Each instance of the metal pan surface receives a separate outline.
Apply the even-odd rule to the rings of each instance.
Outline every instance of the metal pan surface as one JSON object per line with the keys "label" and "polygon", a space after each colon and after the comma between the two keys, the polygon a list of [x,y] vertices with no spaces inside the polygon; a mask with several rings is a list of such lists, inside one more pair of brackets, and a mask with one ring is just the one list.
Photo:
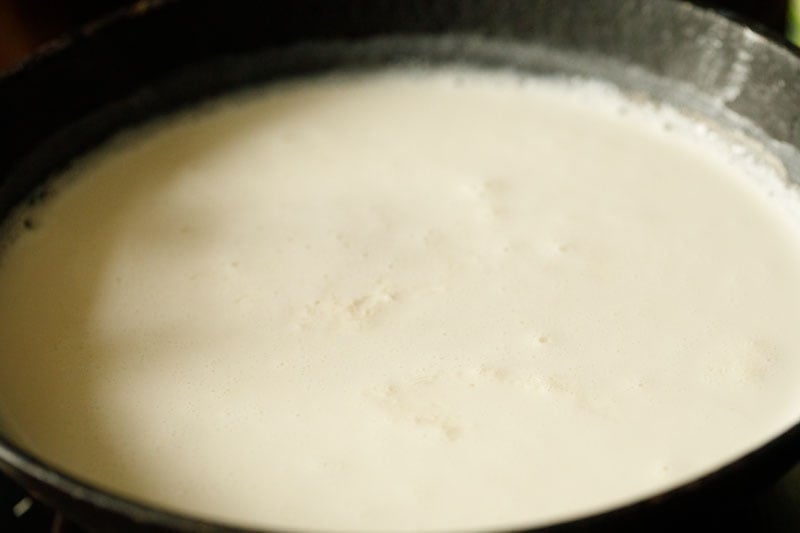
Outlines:
{"label": "metal pan surface", "polygon": [[[374,0],[294,0],[290,2],[212,1],[196,2],[143,2],[57,43],[0,80],[0,217],[21,202],[36,200],[32,194],[49,175],[120,130],[232,90],[281,79],[337,70],[361,70],[408,63],[426,65],[463,64],[541,74],[562,74],[608,80],[625,91],[668,103],[748,134],[773,152],[797,183],[800,174],[800,55],[777,37],[688,3],[668,0]],[[797,425],[743,458],[689,484],[618,509],[541,528],[536,531],[636,530],[669,529],[692,523],[692,515],[709,506],[730,505],[737,498],[772,481],[800,460],[800,419]],[[161,510],[118,497],[57,471],[4,437],[0,430],[0,468],[36,496],[90,529],[118,528],[199,531],[235,531],[239,529]]]}

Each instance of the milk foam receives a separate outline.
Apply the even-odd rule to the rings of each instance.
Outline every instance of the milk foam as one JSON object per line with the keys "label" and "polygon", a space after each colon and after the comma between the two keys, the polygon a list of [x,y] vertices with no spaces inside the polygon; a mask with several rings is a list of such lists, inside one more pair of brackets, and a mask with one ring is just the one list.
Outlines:
{"label": "milk foam", "polygon": [[240,524],[323,530],[445,530],[542,524],[618,506],[695,478],[753,449],[800,420],[800,238],[797,195],[752,147],[661,106],[634,101],[599,83],[519,78],[513,74],[445,71],[384,73],[293,82],[230,98],[129,133],[82,160],[55,182],[47,202],[18,214],[0,263],[0,411],[21,443],[54,465],[111,491],[171,509]]}

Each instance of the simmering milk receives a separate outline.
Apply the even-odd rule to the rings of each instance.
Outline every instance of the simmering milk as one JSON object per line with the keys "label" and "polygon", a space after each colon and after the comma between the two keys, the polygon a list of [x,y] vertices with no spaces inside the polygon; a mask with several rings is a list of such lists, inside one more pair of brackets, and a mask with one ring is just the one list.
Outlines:
{"label": "simmering milk", "polygon": [[48,463],[109,491],[170,510],[238,524],[321,530],[450,530],[535,525],[608,509],[684,483],[741,456],[800,420],[800,235],[790,189],[767,166],[739,156],[724,138],[670,110],[634,102],[598,84],[528,79],[504,73],[390,71],[292,82],[222,100],[124,135],[76,164],[51,184],[46,202],[19,212],[9,225],[0,268],[0,411],[15,440]]}

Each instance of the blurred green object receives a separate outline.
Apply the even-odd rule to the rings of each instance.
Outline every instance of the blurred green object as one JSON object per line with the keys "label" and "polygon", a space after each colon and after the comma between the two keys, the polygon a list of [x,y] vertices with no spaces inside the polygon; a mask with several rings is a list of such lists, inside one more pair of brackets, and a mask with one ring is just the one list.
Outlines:
{"label": "blurred green object", "polygon": [[790,40],[797,45],[800,46],[800,0],[791,0],[789,4],[788,12],[787,35]]}

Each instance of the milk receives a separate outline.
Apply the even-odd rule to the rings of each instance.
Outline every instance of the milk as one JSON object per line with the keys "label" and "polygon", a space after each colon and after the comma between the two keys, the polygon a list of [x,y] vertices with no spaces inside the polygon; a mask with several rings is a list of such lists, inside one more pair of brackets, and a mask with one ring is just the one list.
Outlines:
{"label": "milk", "polygon": [[16,215],[0,260],[0,413],[18,442],[52,465],[111,492],[172,510],[240,525],[363,531],[465,530],[537,525],[612,508],[684,483],[743,455],[800,420],[800,235],[788,188],[775,197],[765,193],[771,170],[744,163],[726,143],[673,111],[637,104],[603,86],[466,71],[399,71],[292,82],[226,99],[129,133],[80,161],[52,183],[49,200]]}

